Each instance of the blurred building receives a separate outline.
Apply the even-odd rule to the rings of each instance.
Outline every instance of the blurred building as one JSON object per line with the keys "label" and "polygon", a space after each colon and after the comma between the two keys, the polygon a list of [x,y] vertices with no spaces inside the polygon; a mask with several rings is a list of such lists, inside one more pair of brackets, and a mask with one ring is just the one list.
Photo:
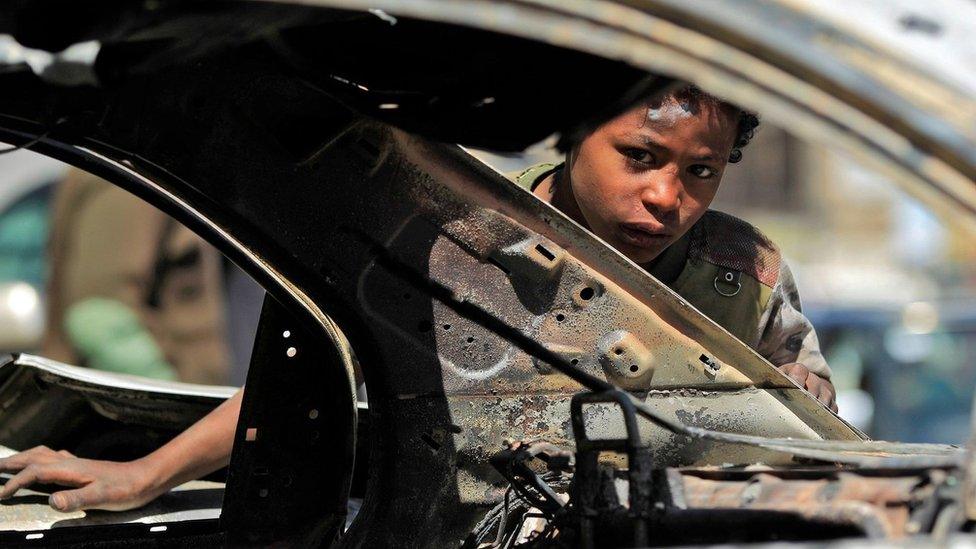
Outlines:
{"label": "blurred building", "polygon": [[968,437],[973,394],[976,388],[976,250],[969,227],[950,217],[939,217],[900,190],[889,178],[834,150],[801,142],[777,128],[764,127],[746,150],[742,163],[729,169],[713,207],[749,220],[777,242],[792,265],[807,315],[816,326],[838,390],[841,414],[877,438],[906,441],[961,443]]}
{"label": "blurred building", "polygon": [[913,302],[976,296],[972,266],[976,253],[965,227],[947,219],[938,218],[900,190],[884,176],[862,166],[843,154],[796,140],[778,128],[763,127],[746,150],[742,163],[729,169],[713,207],[745,218],[769,234],[783,249],[799,279],[805,302],[827,306],[903,306]]}

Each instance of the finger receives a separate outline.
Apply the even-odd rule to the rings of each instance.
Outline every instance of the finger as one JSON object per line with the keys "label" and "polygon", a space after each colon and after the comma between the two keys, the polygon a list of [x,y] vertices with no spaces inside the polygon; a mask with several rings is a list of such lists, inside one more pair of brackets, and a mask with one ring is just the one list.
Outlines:
{"label": "finger", "polygon": [[819,399],[822,393],[825,389],[829,389],[829,384],[824,380],[815,374],[811,373],[806,381],[806,388],[808,391]]}
{"label": "finger", "polygon": [[31,464],[13,476],[0,490],[0,499],[8,498],[21,489],[36,483],[49,484],[57,484],[69,486],[80,486],[91,482],[73,469],[56,464]]}
{"label": "finger", "polygon": [[0,490],[0,499],[6,499],[13,495],[20,489],[34,484],[38,479],[38,466],[29,465],[16,474],[9,480],[5,484]]}
{"label": "finger", "polygon": [[797,383],[801,388],[805,388],[806,376],[801,372],[795,370],[789,374],[789,377]]}
{"label": "finger", "polygon": [[835,403],[836,393],[832,383],[828,380],[814,373],[810,373],[807,382],[807,390],[825,405],[832,408],[836,407]]}
{"label": "finger", "polygon": [[792,379],[801,387],[806,388],[806,382],[809,375],[809,370],[801,364],[797,363],[792,363],[783,366],[782,370],[786,375]]}
{"label": "finger", "polygon": [[824,405],[829,406],[832,398],[832,394],[829,388],[826,383],[818,383],[815,394],[818,400],[824,404]]}
{"label": "finger", "polygon": [[0,472],[18,471],[33,463],[50,461],[52,457],[58,455],[45,446],[38,446],[2,459],[0,459]]}
{"label": "finger", "polygon": [[49,505],[56,510],[63,512],[69,512],[87,509],[103,504],[105,499],[102,490],[98,489],[94,483],[81,488],[56,492],[49,497]]}
{"label": "finger", "polygon": [[0,458],[0,472],[14,472],[19,470],[23,468],[19,454],[15,454],[6,458]]}
{"label": "finger", "polygon": [[825,403],[835,414],[838,410],[836,402],[836,394],[834,389],[829,383],[825,383],[822,390],[822,394],[821,401]]}

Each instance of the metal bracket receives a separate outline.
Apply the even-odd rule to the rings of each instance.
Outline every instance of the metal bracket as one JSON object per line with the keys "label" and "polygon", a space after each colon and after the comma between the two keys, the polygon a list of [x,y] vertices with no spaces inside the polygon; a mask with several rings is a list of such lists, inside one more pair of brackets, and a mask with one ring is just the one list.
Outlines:
{"label": "metal bracket", "polygon": [[[601,478],[598,461],[599,453],[605,451],[624,451],[628,458],[627,476],[629,485],[628,502],[629,514],[633,521],[634,547],[644,547],[648,543],[648,521],[650,517],[650,501],[652,457],[651,449],[642,442],[638,428],[636,410],[628,394],[620,389],[596,393],[579,393],[573,397],[570,405],[572,426],[577,449],[576,462],[576,475],[574,481],[572,499],[580,521],[580,547],[595,547],[595,520],[599,514],[596,508],[596,497],[600,490]],[[627,437],[622,439],[591,439],[587,437],[583,413],[583,404],[618,404],[623,414]]]}
{"label": "metal bracket", "polygon": [[[713,282],[713,285],[716,291],[721,295],[727,297],[734,297],[740,292],[742,287],[741,282],[741,272],[728,270],[723,270],[720,274],[716,276]],[[720,283],[724,285],[735,285],[735,289],[730,292],[724,291],[719,287]]]}

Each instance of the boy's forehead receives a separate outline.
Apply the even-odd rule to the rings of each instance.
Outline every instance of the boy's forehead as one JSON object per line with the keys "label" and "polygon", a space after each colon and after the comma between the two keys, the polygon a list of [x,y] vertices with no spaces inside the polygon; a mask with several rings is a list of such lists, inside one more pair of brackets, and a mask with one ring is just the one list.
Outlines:
{"label": "boy's forehead", "polygon": [[703,123],[706,131],[722,134],[734,130],[737,124],[737,118],[727,109],[716,103],[681,97],[667,96],[653,102],[641,102],[610,123],[618,130],[630,132],[636,130],[649,130],[658,132],[671,129],[680,124],[686,125],[688,121],[697,120]]}
{"label": "boy's forehead", "polygon": [[673,97],[667,97],[662,100],[652,103],[642,105],[637,108],[637,116],[646,118],[646,121],[660,125],[670,126],[682,119],[686,119],[695,117],[699,114],[700,110],[699,106],[687,100],[679,100]]}

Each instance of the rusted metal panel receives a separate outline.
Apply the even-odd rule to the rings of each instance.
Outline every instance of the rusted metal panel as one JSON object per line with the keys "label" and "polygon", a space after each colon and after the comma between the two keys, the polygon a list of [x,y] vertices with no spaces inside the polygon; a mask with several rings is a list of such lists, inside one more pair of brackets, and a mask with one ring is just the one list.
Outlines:
{"label": "rusted metal panel", "polygon": [[[612,380],[632,381],[616,370],[600,364],[608,355],[603,339],[624,332],[631,335],[653,355],[654,365],[644,390],[679,388],[709,390],[729,390],[747,387],[792,388],[796,385],[741,342],[701,314],[666,287],[617,252],[600,243],[560,212],[493,174],[478,173],[463,153],[398,134],[395,141],[407,165],[397,171],[405,175],[416,169],[430,175],[400,179],[404,186],[419,185],[407,195],[421,197],[416,207],[429,217],[427,234],[432,234],[427,274],[467,302],[473,303],[577,362],[577,366]],[[492,376],[483,374],[495,368],[499,378],[522,383],[514,387],[517,392],[531,390],[539,369],[525,356],[520,364],[505,344],[479,347],[477,357],[464,354],[466,345],[472,345],[457,317],[435,305],[433,313],[445,315],[433,323],[438,352],[447,364],[473,364],[475,371],[467,373],[455,367],[444,369],[445,388],[451,392],[505,391],[505,386],[491,386]],[[782,401],[821,437],[859,439],[858,434],[813,399],[803,398]],[[413,221],[399,233],[417,238],[419,221]],[[551,382],[542,377],[543,389],[556,389],[550,383],[567,384],[561,375]],[[470,273],[476,283],[459,282],[458,272]],[[638,350],[621,347],[622,356],[637,358]],[[410,243],[393,239],[392,247],[410,250]],[[386,279],[370,287],[393,286],[393,280]],[[503,214],[522,210],[519,221]]]}
{"label": "rusted metal panel", "polygon": [[940,483],[944,478],[944,474],[937,474],[934,480],[922,475],[899,477],[868,477],[846,473],[811,479],[784,479],[773,473],[758,473],[745,480],[724,480],[698,477],[693,474],[681,475],[681,485],[684,509],[737,509],[761,511],[775,511],[797,515],[809,520],[852,525],[862,529],[867,537],[897,539],[915,533],[908,529],[911,511],[925,498],[931,496],[931,485]]}

